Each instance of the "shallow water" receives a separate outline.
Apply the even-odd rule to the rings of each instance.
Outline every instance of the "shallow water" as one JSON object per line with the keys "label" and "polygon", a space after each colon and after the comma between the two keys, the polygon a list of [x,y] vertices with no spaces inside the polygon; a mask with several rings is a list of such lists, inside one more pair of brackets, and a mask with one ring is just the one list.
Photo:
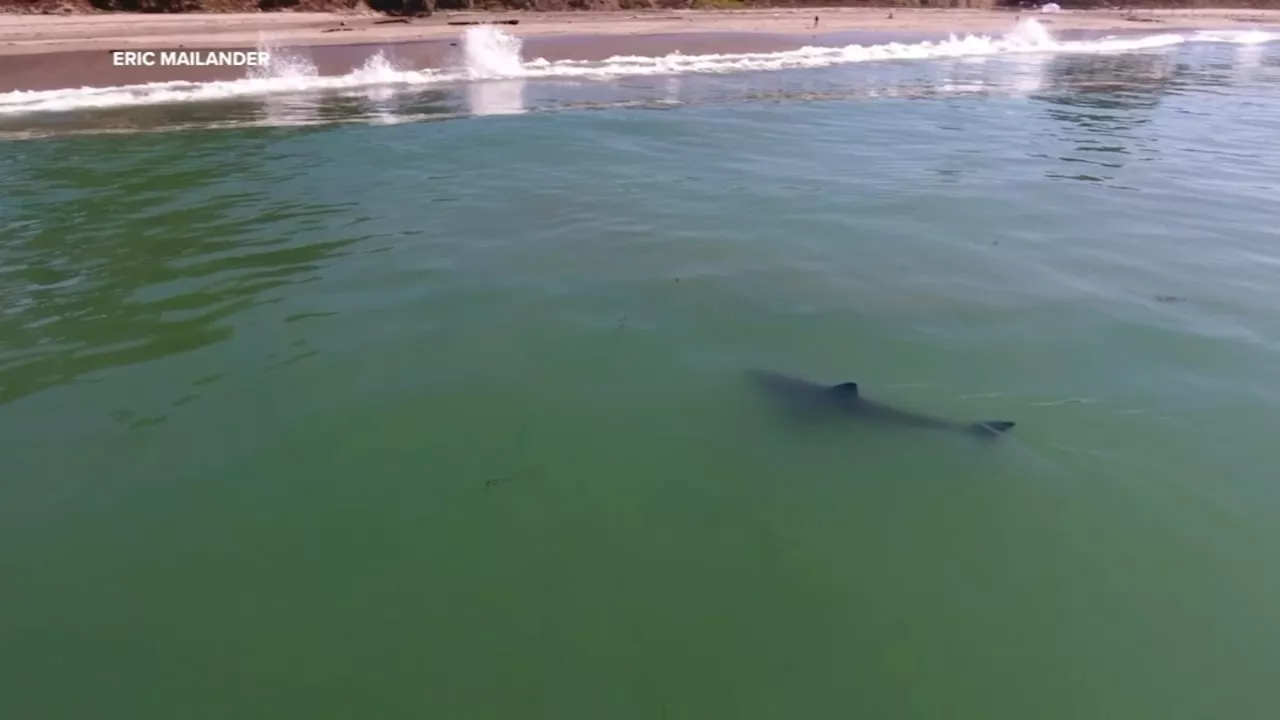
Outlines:
{"label": "shallow water", "polygon": [[[1276,706],[1271,671],[1280,661],[1280,499],[1274,429],[1280,420],[1280,250],[1276,249],[1280,44],[1189,43],[1124,54],[1059,53],[870,63],[768,72],[581,81],[527,79],[77,111],[5,119],[12,137],[54,133],[0,149],[0,570],[0,715],[47,718],[299,717],[566,718],[1263,718]],[[742,371],[759,366],[859,386],[869,397],[959,420],[1012,419],[1019,426],[995,445],[893,427],[790,424],[752,391]]]}

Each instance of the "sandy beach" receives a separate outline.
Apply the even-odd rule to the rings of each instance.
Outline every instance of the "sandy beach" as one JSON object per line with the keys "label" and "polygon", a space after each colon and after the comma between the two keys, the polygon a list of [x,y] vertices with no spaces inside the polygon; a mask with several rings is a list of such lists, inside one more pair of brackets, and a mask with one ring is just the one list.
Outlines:
{"label": "sandy beach", "polygon": [[[718,32],[802,33],[814,31],[813,17],[820,17],[817,30],[824,32],[855,30],[976,33],[1003,31],[1018,13],[998,10],[935,10],[899,9],[892,12],[884,8],[765,9],[761,10],[582,13],[450,13],[404,22],[374,14],[282,13],[91,15],[0,15],[0,54],[8,55],[133,48],[166,49],[197,45],[210,48],[254,46],[263,32],[282,45],[343,45],[395,43],[447,38],[457,35],[462,28],[449,22],[517,19],[520,23],[510,29],[520,35],[641,35]],[[1141,10],[1134,13],[1102,10],[1033,15],[1054,28],[1077,30],[1119,30],[1150,27],[1238,28],[1280,23],[1280,10]]]}
{"label": "sandy beach", "polygon": [[[444,63],[466,26],[449,23],[518,20],[502,29],[525,40],[525,57],[592,60],[619,54],[642,54],[780,51],[808,44],[847,44],[851,33],[892,33],[901,35],[998,34],[1009,31],[1020,14],[1012,11],[860,8],[731,10],[727,11],[693,11],[542,13],[452,13],[404,22],[373,14],[297,13],[190,14],[0,15],[0,91],[103,85],[171,80],[208,80],[241,77],[244,71],[230,68],[120,68],[111,66],[109,50],[250,49],[267,43],[275,47],[307,48],[322,74],[347,72],[369,56],[371,48],[390,48],[400,59],[424,68]],[[1280,10],[1119,10],[1021,14],[1035,17],[1053,33],[1164,32],[1192,29],[1245,29],[1280,25]]]}

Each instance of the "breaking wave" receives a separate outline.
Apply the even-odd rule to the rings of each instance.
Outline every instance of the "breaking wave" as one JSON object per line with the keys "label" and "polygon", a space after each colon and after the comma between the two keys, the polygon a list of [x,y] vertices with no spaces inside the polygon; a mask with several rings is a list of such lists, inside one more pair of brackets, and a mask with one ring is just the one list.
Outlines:
{"label": "breaking wave", "polygon": [[287,49],[263,47],[271,53],[271,65],[255,69],[239,80],[207,82],[175,81],[123,86],[0,93],[0,116],[177,103],[204,102],[247,97],[357,89],[409,87],[516,79],[570,78],[603,80],[621,77],[819,68],[874,61],[972,57],[1027,53],[1108,53],[1150,50],[1192,42],[1227,43],[1257,45],[1279,39],[1279,34],[1256,31],[1206,31],[1190,34],[1163,34],[1134,37],[1113,37],[1084,41],[1058,41],[1034,18],[1019,22],[1012,32],[1000,37],[972,35],[931,42],[825,47],[808,46],[784,52],[695,55],[615,56],[599,61],[572,61],[522,60],[522,41],[492,26],[469,27],[463,37],[461,62],[454,68],[413,70],[396,67],[379,52],[368,59],[361,67],[341,76],[322,76],[306,58],[290,55]]}

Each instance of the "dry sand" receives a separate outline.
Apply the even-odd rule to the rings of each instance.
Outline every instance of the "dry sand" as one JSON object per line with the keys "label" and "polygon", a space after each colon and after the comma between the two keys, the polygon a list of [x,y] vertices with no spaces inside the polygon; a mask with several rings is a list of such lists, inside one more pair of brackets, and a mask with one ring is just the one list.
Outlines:
{"label": "dry sand", "polygon": [[[521,36],[568,35],[615,36],[690,33],[734,33],[738,32],[804,34],[813,32],[813,17],[820,16],[818,32],[863,31],[998,33],[1009,29],[1016,12],[988,10],[897,9],[891,15],[887,8],[813,8],[730,11],[592,12],[568,13],[450,13],[404,23],[373,14],[293,13],[217,14],[0,15],[0,56],[92,50],[203,48],[252,48],[264,33],[278,44],[312,46],[386,44],[456,37],[463,28],[446,24],[450,21],[519,19],[518,26],[505,28]],[[1120,11],[1079,11],[1035,16],[1051,28],[1091,31],[1180,28],[1226,29],[1256,27],[1260,24],[1280,24],[1280,10],[1139,10],[1133,15]]]}

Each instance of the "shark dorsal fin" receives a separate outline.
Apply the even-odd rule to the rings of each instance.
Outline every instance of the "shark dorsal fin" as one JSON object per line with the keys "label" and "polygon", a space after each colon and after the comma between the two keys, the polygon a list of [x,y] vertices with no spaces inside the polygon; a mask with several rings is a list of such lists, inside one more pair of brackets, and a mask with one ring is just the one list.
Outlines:
{"label": "shark dorsal fin", "polygon": [[838,394],[838,395],[850,397],[859,397],[859,389],[857,383],[853,382],[846,382],[833,386],[832,390]]}

